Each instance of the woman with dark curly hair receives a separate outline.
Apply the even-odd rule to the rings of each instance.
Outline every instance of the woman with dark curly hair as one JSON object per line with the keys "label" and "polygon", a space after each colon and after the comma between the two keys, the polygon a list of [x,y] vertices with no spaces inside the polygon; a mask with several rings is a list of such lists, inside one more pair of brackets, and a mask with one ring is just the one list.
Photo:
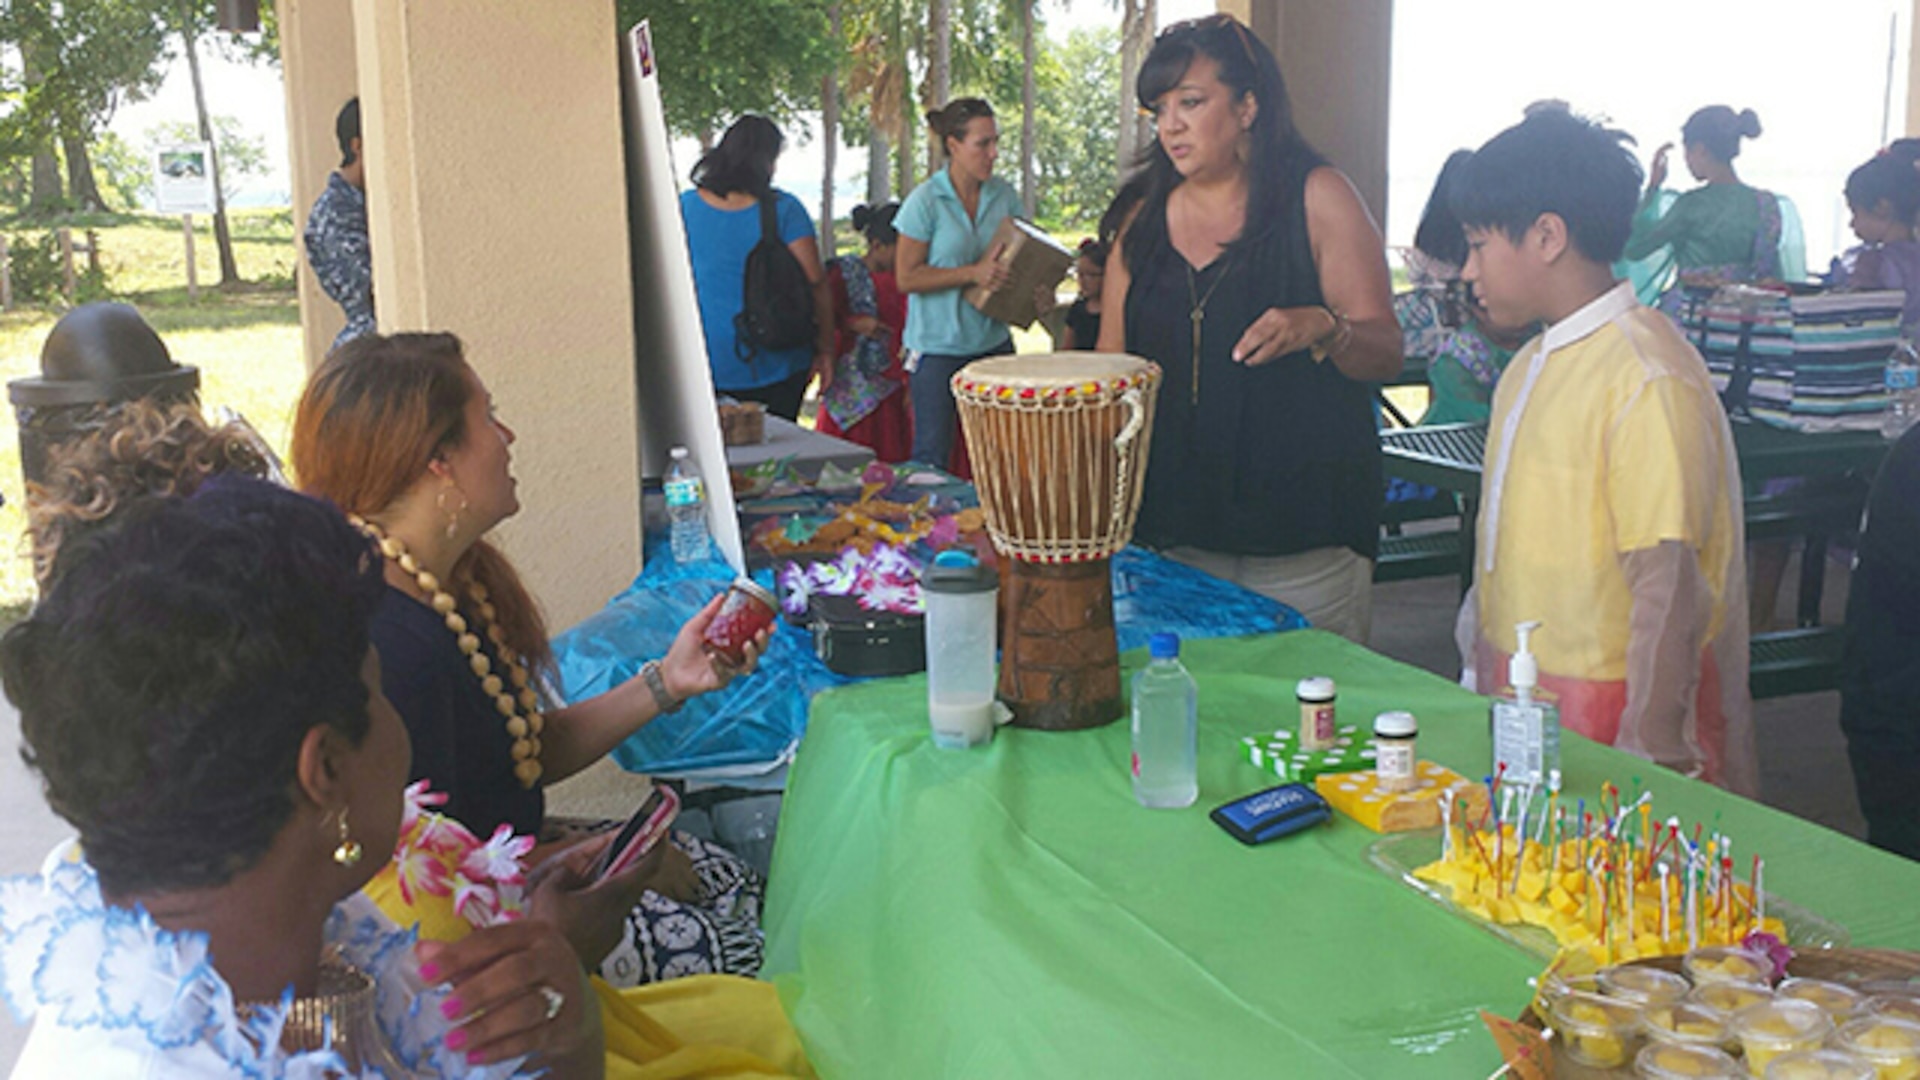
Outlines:
{"label": "woman with dark curly hair", "polygon": [[257,433],[243,423],[209,424],[196,403],[136,399],[113,405],[96,430],[83,439],[51,450],[46,480],[29,489],[28,532],[36,580],[43,589],[48,586],[58,552],[64,544],[107,520],[122,504],[139,496],[187,496],[216,475],[235,474],[264,479],[272,470]]}
{"label": "woman with dark curly hair", "polygon": [[[380,539],[387,587],[374,614],[372,634],[383,664],[383,688],[414,737],[413,777],[450,796],[445,814],[484,838],[501,826],[546,840],[544,787],[594,764],[638,728],[694,696],[718,689],[754,665],[764,634],[739,672],[707,657],[700,643],[720,598],[684,625],[664,658],[648,662],[628,681],[597,697],[559,706],[545,688],[552,654],[540,612],[507,557],[484,538],[520,508],[509,450],[515,439],[451,333],[367,335],[338,347],[310,379],[295,416],[290,458],[300,488],[332,501]],[[677,832],[654,868],[609,879],[579,896],[563,927],[583,957],[618,987],[713,972],[753,974],[762,954],[757,915],[765,883],[729,851]]]}
{"label": "woman with dark curly hair", "polygon": [[[500,1077],[519,1074],[523,1061],[563,1077],[599,1076],[603,1063],[599,1013],[573,950],[542,917],[477,931],[456,945],[422,947],[415,972],[411,935],[400,931],[357,892],[387,861],[396,841],[410,754],[406,730],[383,697],[367,627],[383,590],[373,547],[327,506],[257,480],[220,478],[189,498],[138,498],[64,544],[43,602],[0,641],[0,680],[20,713],[26,755],[51,805],[80,835],[37,876],[0,882],[0,984],[16,1012],[36,1022],[14,1077],[395,1074]],[[532,900],[536,914],[550,903],[558,878]]]}

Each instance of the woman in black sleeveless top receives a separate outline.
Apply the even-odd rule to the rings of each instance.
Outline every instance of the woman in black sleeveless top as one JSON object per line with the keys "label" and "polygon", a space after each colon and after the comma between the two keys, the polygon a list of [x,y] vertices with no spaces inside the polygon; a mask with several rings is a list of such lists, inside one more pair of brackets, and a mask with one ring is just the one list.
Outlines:
{"label": "woman in black sleeveless top", "polygon": [[1317,625],[1364,643],[1370,622],[1371,561],[1377,552],[1382,483],[1370,384],[1397,376],[1402,353],[1380,233],[1346,177],[1325,163],[1293,127],[1284,84],[1272,54],[1240,23],[1225,15],[1174,25],[1159,36],[1138,77],[1138,100],[1156,116],[1157,141],[1108,214],[1121,222],[1105,283],[1107,309],[1099,348],[1152,358],[1164,372],[1136,538],[1176,558],[1292,605]]}

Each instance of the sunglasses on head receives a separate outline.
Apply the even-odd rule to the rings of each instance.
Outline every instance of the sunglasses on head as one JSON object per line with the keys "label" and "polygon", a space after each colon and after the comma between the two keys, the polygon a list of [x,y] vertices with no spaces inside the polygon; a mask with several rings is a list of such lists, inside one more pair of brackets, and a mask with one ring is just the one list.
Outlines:
{"label": "sunglasses on head", "polygon": [[1226,27],[1231,27],[1248,63],[1257,70],[1258,66],[1250,37],[1250,32],[1244,24],[1231,14],[1222,12],[1211,15],[1170,24],[1160,32],[1156,40],[1163,40],[1173,36]]}

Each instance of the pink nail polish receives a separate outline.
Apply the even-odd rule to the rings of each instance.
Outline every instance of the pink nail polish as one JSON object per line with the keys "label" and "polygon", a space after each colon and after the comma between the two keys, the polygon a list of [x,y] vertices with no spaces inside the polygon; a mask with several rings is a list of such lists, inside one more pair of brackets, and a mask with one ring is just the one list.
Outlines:
{"label": "pink nail polish", "polygon": [[449,1049],[457,1051],[467,1044],[469,1036],[465,1029],[456,1029],[449,1034],[446,1039],[446,1044]]}
{"label": "pink nail polish", "polygon": [[458,997],[450,997],[440,1005],[440,1010],[445,1018],[451,1020],[455,1019],[464,1014],[463,1002]]}
{"label": "pink nail polish", "polygon": [[431,982],[436,982],[439,978],[439,970],[437,964],[427,963],[423,963],[419,969],[421,977]]}
{"label": "pink nail polish", "polygon": [[485,1063],[484,1055],[477,1051],[473,1051],[466,1054],[466,1063],[470,1065],[479,1065]]}

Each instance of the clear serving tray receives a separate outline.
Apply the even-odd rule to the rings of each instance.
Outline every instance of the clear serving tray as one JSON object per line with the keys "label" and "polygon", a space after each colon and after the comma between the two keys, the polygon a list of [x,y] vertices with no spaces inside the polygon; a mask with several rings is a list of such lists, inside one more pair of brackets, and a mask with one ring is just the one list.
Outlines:
{"label": "clear serving tray", "polygon": [[[1415,877],[1414,870],[1439,858],[1441,847],[1441,830],[1431,829],[1386,835],[1368,847],[1365,855],[1371,864],[1384,873],[1399,880],[1456,915],[1548,962],[1554,959],[1559,945],[1550,931],[1533,925],[1493,923],[1454,904],[1450,889]],[[1787,929],[1788,944],[1800,948],[1838,948],[1849,944],[1849,932],[1838,924],[1766,891],[1765,914],[1780,919]]]}

